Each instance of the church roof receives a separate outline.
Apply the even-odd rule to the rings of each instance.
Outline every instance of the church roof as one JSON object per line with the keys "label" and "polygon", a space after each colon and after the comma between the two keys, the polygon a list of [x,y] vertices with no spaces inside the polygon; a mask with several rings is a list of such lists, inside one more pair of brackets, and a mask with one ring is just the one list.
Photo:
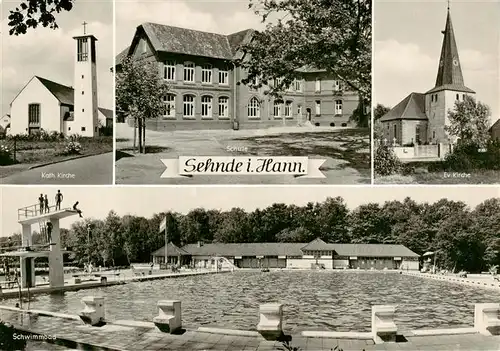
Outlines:
{"label": "church roof", "polygon": [[473,91],[465,86],[461,68],[459,56],[449,9],[448,8],[445,30],[441,32],[444,34],[438,70],[435,87],[426,93],[430,93],[442,90],[453,90],[473,93]]}
{"label": "church roof", "polygon": [[66,86],[49,80],[38,76],[35,77],[57,98],[62,104],[73,105],[74,103],[74,88]]}
{"label": "church roof", "polygon": [[494,123],[493,123],[491,127],[489,129],[490,132],[494,130],[500,130],[500,119],[499,119]]}
{"label": "church roof", "polygon": [[114,114],[115,113],[111,110],[99,107],[98,110],[108,119],[112,119]]}
{"label": "church roof", "polygon": [[425,94],[413,92],[404,99],[394,107],[390,111],[380,118],[381,122],[387,121],[404,119],[405,120],[427,120],[427,117],[425,113]]}

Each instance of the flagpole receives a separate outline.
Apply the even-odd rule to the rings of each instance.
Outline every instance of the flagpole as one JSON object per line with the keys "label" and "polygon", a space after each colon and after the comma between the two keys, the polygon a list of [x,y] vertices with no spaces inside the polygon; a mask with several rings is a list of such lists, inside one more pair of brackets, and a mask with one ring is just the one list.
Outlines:
{"label": "flagpole", "polygon": [[168,243],[167,230],[166,221],[166,217],[165,220],[165,232],[164,236],[165,244],[165,266],[167,270],[168,268],[168,247],[167,249]]}

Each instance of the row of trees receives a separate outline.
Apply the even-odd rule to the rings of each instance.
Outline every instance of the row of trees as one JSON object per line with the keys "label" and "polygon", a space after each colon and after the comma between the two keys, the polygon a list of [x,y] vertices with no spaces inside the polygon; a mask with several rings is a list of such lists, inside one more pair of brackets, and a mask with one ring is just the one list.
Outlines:
{"label": "row of trees", "polygon": [[[469,209],[465,203],[443,199],[434,203],[417,203],[409,198],[402,201],[388,201],[383,204],[366,203],[350,211],[342,197],[328,199],[321,203],[309,203],[304,206],[278,204],[248,212],[240,208],[234,208],[229,211],[195,209],[186,214],[167,212],[155,214],[150,218],[128,215],[120,217],[112,210],[104,220],[88,219],[77,222],[68,230],[62,230],[62,244],[71,247],[75,255],[75,260],[81,264],[87,261],[89,253],[92,261],[101,265],[126,265],[132,262],[150,262],[151,253],[164,246],[164,233],[158,231],[160,222],[166,215],[168,240],[179,246],[200,241],[228,243],[269,242],[308,242],[318,237],[327,242],[340,243],[368,243],[403,244],[421,256],[425,251],[438,251],[437,259],[440,266],[449,269],[475,271],[487,270],[490,265],[500,264],[500,198],[493,198],[485,201],[473,209]],[[88,230],[90,224],[90,237]]]}

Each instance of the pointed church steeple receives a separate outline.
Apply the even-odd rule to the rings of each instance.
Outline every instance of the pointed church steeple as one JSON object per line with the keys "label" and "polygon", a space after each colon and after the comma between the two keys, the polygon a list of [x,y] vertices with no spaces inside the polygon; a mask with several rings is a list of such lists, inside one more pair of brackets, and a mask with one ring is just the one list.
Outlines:
{"label": "pointed church steeple", "polygon": [[465,86],[461,68],[459,56],[456,42],[453,28],[449,5],[448,3],[447,17],[446,21],[445,30],[441,32],[444,35],[442,45],[437,76],[435,86],[431,91],[435,91],[443,89],[458,90],[458,91],[473,92],[473,91]]}

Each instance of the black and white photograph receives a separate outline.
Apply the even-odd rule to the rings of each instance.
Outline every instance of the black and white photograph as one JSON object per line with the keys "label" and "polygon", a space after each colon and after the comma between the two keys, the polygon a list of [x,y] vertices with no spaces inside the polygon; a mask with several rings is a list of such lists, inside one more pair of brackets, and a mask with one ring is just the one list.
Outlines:
{"label": "black and white photograph", "polygon": [[500,77],[499,73],[500,41],[500,3],[496,1],[395,1],[376,0],[374,7],[375,26],[374,31],[374,97],[373,101],[375,154],[374,159],[375,183],[405,184],[409,183],[426,184],[498,184],[500,180]]}
{"label": "black and white photograph", "polygon": [[[500,199],[488,187],[292,187],[285,191],[280,187],[63,187],[19,188],[3,188],[1,237],[2,285],[0,319],[12,329],[2,326],[4,347],[10,342],[11,349],[41,349],[50,342],[69,347],[130,350],[390,350],[396,347],[407,350],[496,350],[500,336],[494,335],[500,309],[499,252]],[[11,339],[8,333],[20,333],[19,328],[27,335],[45,335],[47,340]],[[57,201],[42,205],[38,196],[60,194]]]}
{"label": "black and white photograph", "polygon": [[0,184],[113,184],[113,155],[114,77],[112,71],[114,59],[113,42],[113,0],[87,1],[31,1],[9,0],[2,2],[1,34],[2,38],[2,96],[0,128]]}
{"label": "black and white photograph", "polygon": [[[116,136],[116,184],[366,184],[371,182],[370,148],[371,48],[371,0],[353,1],[294,1],[245,0],[223,1],[116,1],[116,103],[117,113]],[[228,169],[233,160],[245,162],[244,169]],[[260,168],[258,159],[266,159],[272,166]]]}

